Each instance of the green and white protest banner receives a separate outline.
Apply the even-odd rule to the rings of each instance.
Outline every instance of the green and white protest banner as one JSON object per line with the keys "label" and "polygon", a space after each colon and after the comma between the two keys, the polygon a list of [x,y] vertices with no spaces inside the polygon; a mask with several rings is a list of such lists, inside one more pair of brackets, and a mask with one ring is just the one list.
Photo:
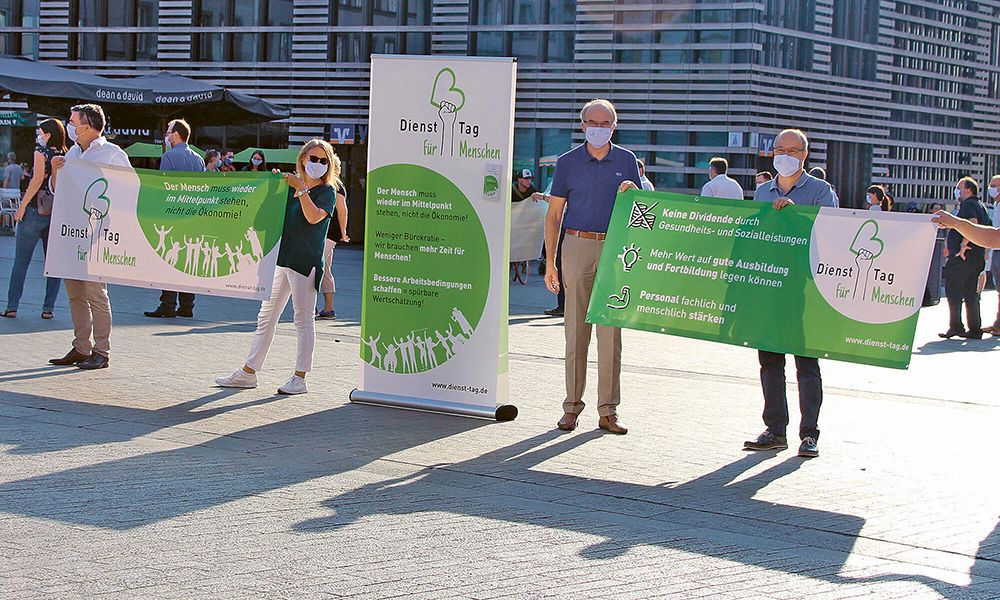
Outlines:
{"label": "green and white protest banner", "polygon": [[740,345],[769,351],[906,369],[909,364],[919,310],[922,303],[937,229],[928,216],[792,205],[777,211],[768,203],[632,191],[618,195],[589,305],[588,318],[592,323],[645,330]]}
{"label": "green and white protest banner", "polygon": [[509,420],[516,417],[516,408],[507,404],[508,233],[516,66],[513,60],[451,57],[381,56],[372,56],[361,351],[362,369],[360,388],[352,392],[351,401]]}
{"label": "green and white protest banner", "polygon": [[271,174],[166,172],[129,169],[70,159],[58,174],[46,259],[47,276],[249,299],[266,299],[270,294],[284,218],[287,186],[280,176]]}

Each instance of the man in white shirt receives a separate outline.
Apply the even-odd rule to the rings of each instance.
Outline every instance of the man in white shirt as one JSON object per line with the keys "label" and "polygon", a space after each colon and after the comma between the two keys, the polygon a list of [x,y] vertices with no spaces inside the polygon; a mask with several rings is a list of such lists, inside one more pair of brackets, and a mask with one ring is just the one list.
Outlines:
{"label": "man in white shirt", "polygon": [[700,196],[707,197],[733,199],[737,199],[741,200],[745,198],[743,189],[738,182],[727,175],[728,167],[728,162],[725,158],[719,157],[715,157],[710,160],[710,170],[709,168],[710,180],[703,186]]}
{"label": "man in white shirt", "polygon": [[[110,338],[112,323],[111,307],[105,284],[97,282],[64,279],[69,300],[74,330],[73,347],[66,356],[48,361],[56,365],[74,365],[86,370],[107,368],[109,364]],[[64,166],[66,158],[86,160],[98,163],[132,169],[126,154],[120,147],[107,141],[103,134],[106,120],[102,108],[94,104],[85,104],[72,107],[71,116],[66,127],[68,136],[75,144],[64,157],[53,157],[50,189],[56,191],[58,171]]]}

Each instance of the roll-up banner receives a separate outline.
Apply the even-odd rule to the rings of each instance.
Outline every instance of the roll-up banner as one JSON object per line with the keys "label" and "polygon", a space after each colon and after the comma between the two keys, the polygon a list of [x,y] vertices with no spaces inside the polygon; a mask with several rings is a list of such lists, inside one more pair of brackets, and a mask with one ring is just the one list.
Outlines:
{"label": "roll-up banner", "polygon": [[351,401],[504,420],[515,419],[517,408],[508,405],[508,271],[510,204],[516,64],[511,58],[372,56],[361,353],[362,369],[360,387],[352,392]]}
{"label": "roll-up banner", "polygon": [[630,191],[618,196],[600,261],[587,318],[591,323],[644,330],[745,346],[768,351],[905,369],[909,365],[919,310],[922,303],[937,229],[930,216],[794,205],[776,211],[770,203],[705,198],[675,194]]}
{"label": "roll-up banner", "polygon": [[53,206],[45,267],[46,276],[249,299],[266,299],[270,294],[283,224],[287,187],[279,174],[165,172],[128,169],[71,158],[60,171]]}

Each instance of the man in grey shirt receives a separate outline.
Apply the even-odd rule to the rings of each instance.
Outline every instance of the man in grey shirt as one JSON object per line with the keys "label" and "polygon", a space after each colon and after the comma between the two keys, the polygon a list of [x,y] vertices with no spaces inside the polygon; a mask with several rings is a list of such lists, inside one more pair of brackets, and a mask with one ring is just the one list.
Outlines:
{"label": "man in grey shirt", "polygon": [[[165,140],[170,147],[161,157],[160,166],[160,171],[173,171],[204,172],[206,168],[204,159],[190,148],[187,143],[191,133],[190,125],[184,119],[177,119],[168,123]],[[193,317],[193,312],[195,295],[190,293],[162,290],[160,297],[160,305],[153,311],[145,311],[144,315],[148,317],[160,318],[177,316],[186,317]]]}
{"label": "man in grey shirt", "polygon": [[4,169],[3,174],[3,188],[19,189],[23,175],[23,169],[16,161],[16,156],[14,152],[7,153],[7,164]]}
{"label": "man in grey shirt", "polygon": [[[834,207],[838,205],[830,184],[803,171],[808,153],[808,139],[801,130],[788,129],[781,132],[775,140],[774,155],[774,166],[778,174],[776,178],[759,186],[754,193],[754,200],[771,203],[777,211],[792,204]],[[785,382],[785,355],[759,350],[760,373],[764,402],[763,419],[767,428],[756,440],[745,442],[744,448],[750,450],[767,450],[787,448],[786,428],[789,421]],[[809,458],[818,456],[818,417],[822,399],[822,383],[818,359],[809,357],[795,356],[801,417],[799,433],[801,441],[798,455]]]}

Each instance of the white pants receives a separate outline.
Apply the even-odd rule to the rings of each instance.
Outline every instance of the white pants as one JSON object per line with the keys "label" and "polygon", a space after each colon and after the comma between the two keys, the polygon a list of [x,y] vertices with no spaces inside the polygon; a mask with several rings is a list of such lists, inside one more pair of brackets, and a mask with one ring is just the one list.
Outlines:
{"label": "white pants", "polygon": [[336,242],[327,238],[325,241],[324,258],[324,271],[320,286],[320,292],[326,294],[336,292],[335,282],[332,270],[332,259]]}
{"label": "white pants", "polygon": [[258,324],[246,364],[256,372],[262,368],[274,337],[276,326],[291,296],[297,337],[296,371],[307,372],[311,370],[315,343],[315,330],[314,313],[317,297],[317,292],[314,282],[314,268],[308,277],[300,274],[289,268],[278,266],[275,271],[272,292],[270,298],[262,302],[258,317]]}

